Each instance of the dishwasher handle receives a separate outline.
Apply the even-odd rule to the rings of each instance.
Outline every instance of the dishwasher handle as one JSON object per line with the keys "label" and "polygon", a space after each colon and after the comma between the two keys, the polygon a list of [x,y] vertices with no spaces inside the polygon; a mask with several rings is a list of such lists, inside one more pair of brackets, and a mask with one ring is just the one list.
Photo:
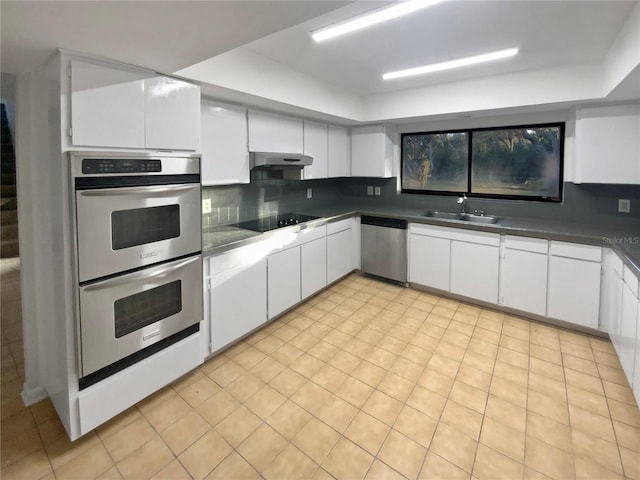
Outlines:
{"label": "dishwasher handle", "polygon": [[370,216],[362,215],[361,218],[361,225],[369,225],[390,228],[400,229],[407,230],[407,222],[406,220],[387,218]]}

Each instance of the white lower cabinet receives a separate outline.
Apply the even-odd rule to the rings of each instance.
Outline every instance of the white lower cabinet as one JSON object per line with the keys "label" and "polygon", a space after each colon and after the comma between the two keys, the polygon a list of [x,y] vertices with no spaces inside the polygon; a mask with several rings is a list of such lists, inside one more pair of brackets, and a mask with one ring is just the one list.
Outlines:
{"label": "white lower cabinet", "polygon": [[623,286],[621,311],[620,336],[616,349],[619,359],[630,385],[633,383],[635,362],[638,315],[637,282],[635,292],[626,281]]}
{"label": "white lower cabinet", "polygon": [[631,383],[636,402],[640,407],[640,300],[637,305],[636,333],[635,352],[635,362],[633,378]]}
{"label": "white lower cabinet", "polygon": [[210,258],[208,267],[210,287],[209,292],[209,304],[211,347],[211,354],[230,344],[258,327],[267,321],[267,260],[260,245],[256,244],[229,251]]}
{"label": "white lower cabinet", "polygon": [[615,347],[620,335],[620,323],[621,313],[622,291],[623,282],[622,273],[623,264],[622,259],[618,257],[616,253],[609,249],[603,251],[601,296],[599,329],[608,333]]}
{"label": "white lower cabinet", "polygon": [[298,303],[301,299],[301,273],[300,247],[295,247],[269,255],[268,259],[268,318],[271,319]]}
{"label": "white lower cabinet", "polygon": [[[499,254],[499,245],[492,245],[466,242],[456,240],[451,242],[451,292],[457,294],[495,304],[498,300]],[[495,239],[499,243],[499,238],[497,234]]]}
{"label": "white lower cabinet", "polygon": [[548,266],[548,241],[541,239],[505,236],[505,247],[500,269],[501,299],[501,304],[508,307],[543,316],[546,315],[547,282]]}
{"label": "white lower cabinet", "polygon": [[327,283],[331,283],[339,279],[354,270],[356,264],[354,248],[355,243],[354,239],[355,219],[347,219],[327,225],[327,236],[326,240],[327,254]]}
{"label": "white lower cabinet", "polygon": [[301,298],[304,299],[312,295],[323,288],[327,285],[327,246],[326,238],[323,237],[302,245],[300,248],[301,264]]}
{"label": "white lower cabinet", "polygon": [[448,239],[415,234],[409,234],[409,256],[408,281],[414,283],[446,291],[449,291],[450,285],[450,263],[451,241]]}
{"label": "white lower cabinet", "polygon": [[602,251],[600,247],[551,241],[550,246],[549,267],[547,301],[547,316],[553,318],[595,329],[598,328]]}

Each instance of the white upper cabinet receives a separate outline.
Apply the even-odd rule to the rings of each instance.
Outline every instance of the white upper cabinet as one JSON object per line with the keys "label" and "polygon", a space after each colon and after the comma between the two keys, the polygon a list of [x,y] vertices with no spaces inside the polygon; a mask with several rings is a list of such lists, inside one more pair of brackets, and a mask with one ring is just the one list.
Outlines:
{"label": "white upper cabinet", "polygon": [[347,177],[351,176],[351,137],[347,128],[329,125],[328,130],[328,178]]}
{"label": "white upper cabinet", "polygon": [[258,111],[253,110],[249,110],[248,119],[249,150],[253,152],[273,152],[302,154],[304,142],[303,135],[303,120],[277,114]]}
{"label": "white upper cabinet", "polygon": [[328,128],[327,124],[307,121],[305,120],[303,124],[304,144],[304,154],[313,157],[313,161],[312,165],[303,168],[303,177],[305,180],[310,179],[323,179],[328,177]]}
{"label": "white upper cabinet", "polygon": [[250,183],[250,169],[247,142],[247,132],[246,109],[211,101],[203,100],[201,107],[201,140],[200,145],[201,157],[201,170],[202,184],[206,186],[246,183]]}
{"label": "white upper cabinet", "polygon": [[173,78],[161,76],[152,78],[145,80],[145,144],[146,148],[177,150],[197,150],[200,138],[200,86]]}
{"label": "white upper cabinet", "polygon": [[576,116],[575,145],[575,183],[586,183],[640,184],[640,105],[627,105],[578,109]]}
{"label": "white upper cabinet", "polygon": [[122,70],[100,65],[76,61],[71,61],[71,122],[72,132],[71,137],[73,145],[131,148],[145,148],[145,80],[149,78],[148,74],[141,70]]}
{"label": "white upper cabinet", "polygon": [[71,143],[75,146],[180,150],[197,150],[200,136],[200,87],[178,79],[156,75],[144,70],[125,66],[117,67],[72,60],[71,65]]}
{"label": "white upper cabinet", "polygon": [[351,129],[351,174],[355,177],[373,177],[388,178],[392,176],[393,154],[393,141],[385,126],[365,126]]}

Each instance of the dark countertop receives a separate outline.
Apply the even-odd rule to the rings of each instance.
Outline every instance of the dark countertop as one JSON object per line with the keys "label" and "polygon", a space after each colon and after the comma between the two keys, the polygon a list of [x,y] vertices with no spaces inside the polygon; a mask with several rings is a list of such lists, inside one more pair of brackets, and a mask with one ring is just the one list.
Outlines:
{"label": "dark countertop", "polygon": [[[612,248],[622,256],[624,261],[640,275],[640,233],[622,228],[603,228],[598,226],[539,219],[532,219],[505,217],[496,225],[471,223],[466,221],[440,219],[422,216],[423,210],[395,208],[377,208],[373,210],[356,206],[306,209],[300,213],[318,216],[320,219],[287,228],[297,231],[322,225],[356,215],[381,216],[406,220],[410,222],[437,225],[470,230],[487,231],[507,235],[525,236],[608,247]],[[260,233],[231,226],[219,226],[203,230],[203,256],[209,256],[263,240],[269,237],[273,232]]]}

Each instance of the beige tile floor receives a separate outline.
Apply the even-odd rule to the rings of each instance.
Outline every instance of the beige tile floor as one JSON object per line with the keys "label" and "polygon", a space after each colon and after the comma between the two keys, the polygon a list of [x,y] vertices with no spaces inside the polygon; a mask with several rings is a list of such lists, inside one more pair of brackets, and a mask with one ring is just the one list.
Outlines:
{"label": "beige tile floor", "polygon": [[352,275],[131,409],[71,445],[47,400],[27,409],[19,403],[22,369],[15,272],[2,279],[2,479],[14,479],[244,479],[420,479],[443,478],[511,479],[640,478],[640,415],[611,343],[462,303]]}

